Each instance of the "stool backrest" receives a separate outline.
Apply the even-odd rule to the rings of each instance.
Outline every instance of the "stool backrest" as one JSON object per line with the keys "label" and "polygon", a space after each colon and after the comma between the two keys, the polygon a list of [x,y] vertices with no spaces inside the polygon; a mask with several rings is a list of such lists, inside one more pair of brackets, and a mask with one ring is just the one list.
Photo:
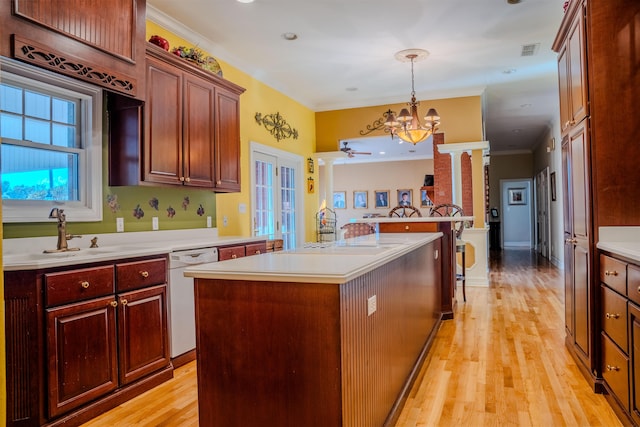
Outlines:
{"label": "stool backrest", "polygon": [[[430,213],[430,217],[460,217],[464,216],[464,212],[460,206],[453,204],[440,204],[431,208]],[[457,221],[452,223],[452,227],[456,233],[456,238],[460,238],[464,229],[464,221]]]}

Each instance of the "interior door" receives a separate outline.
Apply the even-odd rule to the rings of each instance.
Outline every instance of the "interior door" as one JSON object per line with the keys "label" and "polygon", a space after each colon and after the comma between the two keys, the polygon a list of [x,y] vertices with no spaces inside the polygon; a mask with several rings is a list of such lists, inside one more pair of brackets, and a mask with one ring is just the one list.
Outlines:
{"label": "interior door", "polygon": [[540,171],[536,177],[536,247],[539,254],[548,259],[550,259],[549,250],[550,225],[548,212],[549,208],[549,193],[548,168],[543,169],[545,170]]}
{"label": "interior door", "polygon": [[283,239],[283,250],[295,248],[298,236],[298,199],[297,194],[300,170],[299,165],[294,161],[269,154],[255,151],[253,155],[254,163],[252,171],[254,184],[253,209],[254,224],[253,228],[255,236],[264,236],[268,239]]}

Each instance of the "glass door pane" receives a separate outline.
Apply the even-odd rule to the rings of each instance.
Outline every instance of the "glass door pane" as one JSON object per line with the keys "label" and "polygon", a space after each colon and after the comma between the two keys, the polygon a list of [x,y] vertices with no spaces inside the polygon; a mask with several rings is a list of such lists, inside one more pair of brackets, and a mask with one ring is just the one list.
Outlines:
{"label": "glass door pane", "polygon": [[295,248],[296,244],[296,191],[295,168],[283,165],[280,168],[280,183],[281,205],[281,211],[283,247],[285,250]]}
{"label": "glass door pane", "polygon": [[272,156],[262,155],[256,158],[254,168],[255,179],[254,222],[254,235],[259,236],[264,236],[270,239],[276,238],[275,203],[275,163],[276,159]]}

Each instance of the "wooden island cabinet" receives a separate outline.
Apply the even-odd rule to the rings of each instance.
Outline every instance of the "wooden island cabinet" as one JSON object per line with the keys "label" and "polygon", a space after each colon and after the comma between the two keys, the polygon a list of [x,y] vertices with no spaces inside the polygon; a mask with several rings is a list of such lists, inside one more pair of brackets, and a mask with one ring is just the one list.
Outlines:
{"label": "wooden island cabinet", "polygon": [[170,361],[167,308],[167,258],[157,256],[130,260],[36,270],[5,271],[7,359],[7,426],[78,425],[172,377],[173,371]]}
{"label": "wooden island cabinet", "polygon": [[211,427],[296,426],[315,427],[393,425],[441,320],[441,289],[450,285],[442,275],[442,263],[447,251],[441,244],[442,233],[381,234],[377,243],[355,241],[353,245],[318,248],[301,248],[191,267],[184,274],[195,278],[199,423]]}

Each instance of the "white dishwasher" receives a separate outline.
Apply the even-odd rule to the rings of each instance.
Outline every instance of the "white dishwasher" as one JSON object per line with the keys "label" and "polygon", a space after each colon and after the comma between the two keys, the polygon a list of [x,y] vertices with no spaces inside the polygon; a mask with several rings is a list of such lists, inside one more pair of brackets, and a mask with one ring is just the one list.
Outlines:
{"label": "white dishwasher", "polygon": [[170,322],[171,330],[171,359],[193,350],[196,346],[195,317],[194,290],[193,278],[183,276],[184,269],[190,266],[218,261],[218,249],[213,247],[171,252],[170,257],[169,268],[170,272],[169,289]]}

